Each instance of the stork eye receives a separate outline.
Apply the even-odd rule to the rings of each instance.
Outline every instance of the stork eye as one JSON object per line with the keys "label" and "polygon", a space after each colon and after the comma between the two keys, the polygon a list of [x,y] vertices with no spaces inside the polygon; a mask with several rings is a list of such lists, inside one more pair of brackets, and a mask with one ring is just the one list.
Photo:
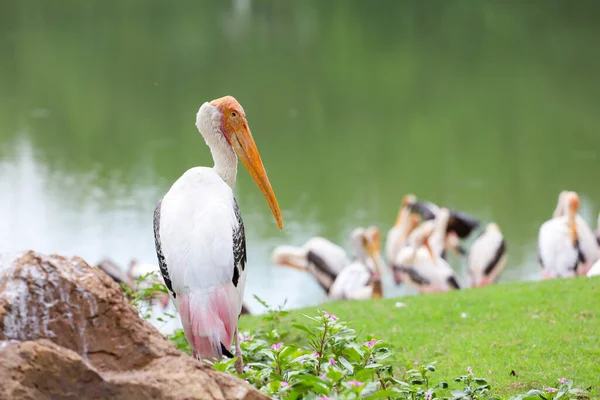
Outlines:
{"label": "stork eye", "polygon": [[232,111],[231,116],[233,117],[237,117],[237,113],[234,111]]}

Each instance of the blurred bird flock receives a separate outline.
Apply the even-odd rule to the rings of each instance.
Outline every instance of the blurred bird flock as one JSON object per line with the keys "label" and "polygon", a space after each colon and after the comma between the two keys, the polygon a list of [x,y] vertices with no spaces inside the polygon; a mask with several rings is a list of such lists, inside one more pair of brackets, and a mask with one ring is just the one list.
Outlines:
{"label": "blurred bird flock", "polygon": [[[404,196],[395,223],[388,232],[382,255],[380,232],[376,226],[358,227],[351,232],[351,251],[347,252],[343,247],[323,237],[313,237],[305,243],[276,246],[272,252],[272,262],[275,267],[293,268],[312,276],[329,300],[363,300],[385,297],[382,280],[390,279],[397,285],[408,285],[414,294],[422,294],[480,287],[495,283],[507,263],[509,253],[506,241],[498,225],[493,222],[482,223],[464,212],[441,207],[429,201],[422,201],[412,194]],[[579,197],[574,191],[564,191],[559,194],[555,210],[539,229],[538,246],[539,279],[567,278],[583,275],[590,277],[600,275],[600,215],[595,232],[578,213]],[[151,264],[141,264],[133,259],[126,273],[109,260],[104,260],[97,265],[118,282],[128,287],[143,291],[142,298],[160,295],[158,301],[147,305],[144,315],[165,333],[172,333],[175,328],[180,326],[174,317],[158,266]],[[455,271],[465,263],[467,268],[467,280],[463,283]],[[454,268],[448,261],[450,252],[456,254]],[[471,236],[477,236],[467,248],[464,243]],[[242,314],[250,313],[248,305],[244,305]]]}

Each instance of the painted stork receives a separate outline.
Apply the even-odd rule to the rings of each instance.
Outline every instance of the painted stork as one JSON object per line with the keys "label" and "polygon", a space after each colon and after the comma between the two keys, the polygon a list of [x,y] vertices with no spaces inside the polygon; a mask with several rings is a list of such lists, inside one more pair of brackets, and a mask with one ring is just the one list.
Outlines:
{"label": "painted stork", "polygon": [[399,250],[405,245],[409,235],[419,224],[421,219],[417,214],[411,214],[411,205],[416,202],[416,197],[411,194],[404,196],[401,207],[398,212],[395,224],[388,232],[386,242],[385,253],[387,264],[391,266]]}
{"label": "painted stork", "polygon": [[238,156],[266,199],[280,229],[283,223],[279,207],[252,135],[242,106],[231,95],[202,104],[196,115],[196,126],[210,149],[214,162],[214,167],[195,167],[188,170],[174,183],[157,205],[154,212],[154,230],[156,250],[160,269],[167,287],[180,315],[185,335],[191,347],[193,356],[199,359],[218,359],[224,355],[231,357],[229,348],[236,337],[236,369],[241,374],[243,366],[237,331],[246,278],[246,242],[243,222],[233,191],[236,181]]}
{"label": "painted stork", "polygon": [[489,223],[479,237],[472,244],[469,252],[467,261],[469,274],[470,286],[475,287],[485,286],[495,282],[498,276],[505,266],[507,261],[506,246],[503,234],[496,223]]}
{"label": "painted stork", "polygon": [[566,215],[559,216],[545,222],[540,228],[538,238],[538,259],[542,272],[542,278],[547,279],[558,277],[574,277],[585,262],[585,256],[583,255],[577,221],[577,214],[580,202],[578,195],[572,191],[565,195],[567,208]]}
{"label": "painted stork", "polygon": [[[575,216],[575,223],[578,239],[578,243],[581,255],[580,266],[577,270],[577,275],[585,275],[588,270],[594,262],[600,259],[600,245],[598,241],[598,238],[584,219],[577,213]],[[559,195],[557,206],[553,214],[553,218],[558,218],[568,215],[569,209],[569,199],[573,198],[573,196],[578,196],[576,192],[570,191],[562,191]]]}
{"label": "painted stork", "polygon": [[[436,225],[427,224],[427,229],[422,229],[413,236],[414,242],[406,246],[399,252],[393,265],[394,277],[397,284],[405,282],[416,288],[421,293],[444,291],[460,288],[456,274],[446,260],[440,256],[444,246],[439,244],[439,230],[445,231],[447,222],[451,213],[446,209],[441,209],[436,218],[438,221]],[[435,248],[431,242],[432,238],[438,243]]]}
{"label": "painted stork", "polygon": [[379,230],[375,227],[370,227],[365,230],[364,228],[358,228],[353,231],[351,235],[352,246],[354,251],[355,260],[349,265],[344,268],[338,275],[330,290],[329,298],[337,300],[363,300],[371,298],[383,298],[383,293],[381,277],[382,275],[382,259],[380,253],[380,237]]}
{"label": "painted stork", "polygon": [[309,272],[328,295],[332,285],[338,275],[344,268],[350,264],[348,256],[343,248],[322,237],[314,237],[309,240],[301,247],[296,247],[288,245],[277,246],[272,253],[272,261],[275,265],[288,267],[302,271]]}

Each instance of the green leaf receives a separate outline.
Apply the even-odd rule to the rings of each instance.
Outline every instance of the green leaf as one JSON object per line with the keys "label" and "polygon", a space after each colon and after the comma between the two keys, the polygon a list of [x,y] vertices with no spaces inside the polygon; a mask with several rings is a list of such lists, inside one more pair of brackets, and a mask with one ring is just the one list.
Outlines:
{"label": "green leaf", "polygon": [[354,368],[350,362],[343,357],[341,355],[338,359],[339,361],[349,373],[350,375],[354,374]]}
{"label": "green leaf", "polygon": [[444,389],[447,389],[449,386],[450,385],[446,382],[444,382],[442,381],[435,385],[435,387],[440,387]]}
{"label": "green leaf", "polygon": [[488,383],[486,379],[482,378],[473,378],[473,381],[478,384],[481,385],[486,385]]}

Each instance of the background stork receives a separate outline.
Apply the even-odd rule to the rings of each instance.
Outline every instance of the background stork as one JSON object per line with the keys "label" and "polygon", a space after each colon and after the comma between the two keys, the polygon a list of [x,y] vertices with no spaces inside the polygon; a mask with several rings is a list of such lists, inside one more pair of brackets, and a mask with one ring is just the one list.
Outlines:
{"label": "background stork", "polygon": [[302,271],[310,272],[328,295],[331,288],[331,286],[339,274],[350,262],[345,250],[341,247],[322,237],[314,237],[307,241],[302,247],[298,247],[287,245],[282,245],[275,248],[272,253],[272,261],[275,265],[288,267]]}
{"label": "background stork", "polygon": [[[580,253],[580,265],[576,271],[578,275],[585,275],[593,263],[600,259],[600,245],[597,237],[583,217],[577,211],[574,219]],[[562,191],[559,196],[556,208],[553,214],[553,218],[556,218],[568,215],[569,211],[569,202],[574,196],[579,198],[576,192],[570,191]]]}
{"label": "background stork", "polygon": [[467,261],[469,278],[471,287],[485,286],[496,281],[497,277],[504,268],[507,261],[506,246],[503,234],[496,223],[489,223],[479,237],[473,243],[470,248]]}
{"label": "background stork", "polygon": [[[403,248],[398,254],[393,266],[394,276],[396,283],[406,282],[422,293],[444,291],[461,288],[456,274],[446,260],[440,256],[443,249],[443,243],[439,243],[439,231],[445,232],[450,214],[448,209],[440,209],[435,224],[428,224],[425,228],[415,232],[412,242]],[[435,246],[431,244],[431,239],[438,242]]]}
{"label": "background stork", "polygon": [[547,279],[557,277],[570,277],[575,276],[580,264],[584,259],[580,245],[578,230],[577,229],[576,218],[580,202],[578,195],[573,192],[569,192],[564,199],[567,209],[566,215],[562,215],[545,222],[540,228],[538,239],[538,258],[542,271],[542,277]]}
{"label": "background stork", "polygon": [[383,298],[382,279],[382,259],[380,253],[380,237],[379,230],[375,227],[371,226],[365,230],[364,228],[356,228],[351,235],[352,246],[354,251],[355,260],[340,272],[332,286],[329,294],[329,298],[339,300],[344,300],[348,299],[357,300],[363,300],[371,298]]}
{"label": "background stork", "polygon": [[154,217],[155,245],[160,269],[167,287],[180,315],[185,335],[192,350],[192,355],[200,359],[219,358],[223,355],[232,356],[229,351],[234,335],[236,338],[236,368],[240,374],[243,367],[237,332],[238,320],[241,311],[246,277],[246,243],[243,221],[233,193],[237,174],[237,162],[238,156],[265,197],[281,230],[283,224],[279,207],[251,133],[242,107],[231,95],[202,104],[196,116],[196,125],[211,151],[215,167],[194,167],[185,172],[172,186],[155,208]]}

